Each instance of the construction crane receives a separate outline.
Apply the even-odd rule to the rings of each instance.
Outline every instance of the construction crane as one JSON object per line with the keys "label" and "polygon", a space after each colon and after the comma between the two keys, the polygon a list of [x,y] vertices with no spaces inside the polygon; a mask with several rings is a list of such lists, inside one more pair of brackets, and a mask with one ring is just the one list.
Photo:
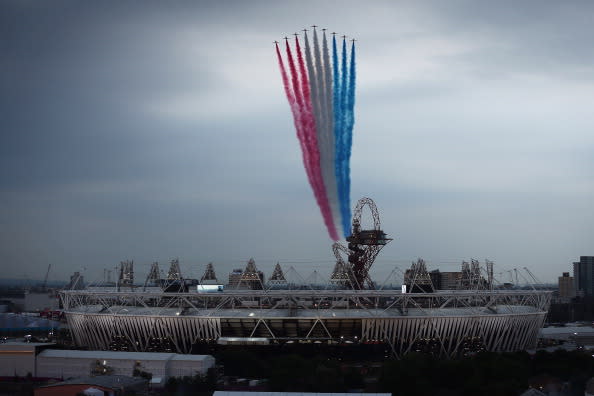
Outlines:
{"label": "construction crane", "polygon": [[46,291],[47,289],[47,285],[48,277],[50,272],[51,266],[51,262],[48,266],[43,283],[42,284],[42,291]]}
{"label": "construction crane", "polygon": [[538,285],[542,285],[542,284],[536,277],[527,267],[523,267],[523,268],[529,275],[532,279],[535,287]]}

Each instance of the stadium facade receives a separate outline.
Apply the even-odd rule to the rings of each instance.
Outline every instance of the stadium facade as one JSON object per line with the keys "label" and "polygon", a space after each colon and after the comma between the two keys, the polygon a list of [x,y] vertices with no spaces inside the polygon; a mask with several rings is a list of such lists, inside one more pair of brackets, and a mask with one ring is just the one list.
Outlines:
{"label": "stadium facade", "polygon": [[66,317],[77,345],[92,349],[107,350],[190,352],[195,344],[224,343],[306,343],[329,344],[385,344],[396,358],[415,351],[450,357],[475,351],[516,351],[535,347],[539,330],[544,323],[550,302],[550,292],[534,290],[442,290],[426,293],[404,293],[398,290],[226,290],[209,293],[176,293],[129,291],[66,290],[61,292]]}

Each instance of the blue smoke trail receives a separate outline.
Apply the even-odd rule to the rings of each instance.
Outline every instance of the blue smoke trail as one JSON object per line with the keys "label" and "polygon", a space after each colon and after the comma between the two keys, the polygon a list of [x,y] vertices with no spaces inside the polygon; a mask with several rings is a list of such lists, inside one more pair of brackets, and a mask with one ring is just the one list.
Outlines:
{"label": "blue smoke trail", "polygon": [[342,219],[342,214],[343,208],[341,196],[342,186],[342,178],[341,167],[343,147],[342,142],[343,119],[342,112],[342,95],[341,76],[339,66],[338,50],[337,49],[336,37],[333,36],[332,50],[333,60],[333,109],[334,117],[335,155],[334,164],[337,188],[337,195],[339,203],[339,209]]}
{"label": "blue smoke trail", "polygon": [[343,221],[343,228],[348,232],[350,225],[351,214],[350,207],[350,187],[351,183],[350,174],[350,161],[353,137],[354,117],[355,91],[355,44],[353,40],[351,50],[350,67],[348,79],[348,93],[344,96],[347,96],[347,109],[345,115],[346,120],[345,131],[345,146],[344,179],[344,195],[342,199],[345,203],[346,214],[348,214],[347,221]]}
{"label": "blue smoke trail", "polygon": [[341,127],[338,139],[340,142],[340,156],[336,156],[339,166],[337,170],[338,175],[338,185],[343,232],[345,236],[350,235],[350,222],[351,220],[349,202],[347,184],[348,174],[347,174],[349,154],[346,152],[351,150],[347,147],[348,137],[348,103],[347,99],[348,93],[347,79],[348,75],[347,64],[347,58],[346,39],[343,38],[341,60],[341,77],[340,100],[340,112],[341,120],[340,125]]}

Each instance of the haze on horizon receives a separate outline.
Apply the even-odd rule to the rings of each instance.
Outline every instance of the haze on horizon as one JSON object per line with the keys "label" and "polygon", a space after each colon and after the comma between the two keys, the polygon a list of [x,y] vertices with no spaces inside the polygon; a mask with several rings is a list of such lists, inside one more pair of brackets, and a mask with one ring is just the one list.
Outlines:
{"label": "haze on horizon", "polygon": [[184,274],[199,277],[211,260],[221,280],[231,268],[242,268],[251,256],[269,276],[276,261],[307,276],[313,269],[329,273],[334,263],[328,236],[304,173],[288,104],[285,100],[272,42],[314,24],[357,38],[358,73],[352,160],[352,202],[366,195],[376,200],[384,229],[394,240],[381,253],[371,272],[381,282],[396,265],[403,269],[419,256],[426,260],[430,269],[456,270],[463,259],[494,260],[496,273],[528,266],[541,281],[553,282],[582,255],[594,255],[594,50],[593,2],[377,1],[274,2],[270,1],[93,2],[4,0],[0,4],[0,131],[0,261],[4,277],[43,278],[48,262],[54,265],[49,279],[65,279],[74,271],[82,271],[87,279],[99,279],[122,260],[134,259],[137,278],[142,280],[154,260],[165,270],[170,259],[179,256]]}

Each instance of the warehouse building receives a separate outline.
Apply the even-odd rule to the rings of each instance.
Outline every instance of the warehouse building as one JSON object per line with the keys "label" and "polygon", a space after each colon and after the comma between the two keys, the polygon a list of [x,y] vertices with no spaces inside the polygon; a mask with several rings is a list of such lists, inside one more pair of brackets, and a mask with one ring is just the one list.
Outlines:
{"label": "warehouse building", "polygon": [[35,390],[35,396],[74,396],[82,394],[90,396],[102,396],[106,395],[115,396],[121,396],[133,394],[146,394],[148,387],[147,380],[140,378],[136,378],[121,376],[96,376],[94,377],[82,377],[40,387]]}
{"label": "warehouse building", "polygon": [[202,375],[206,374],[209,368],[215,367],[215,359],[209,355],[181,355],[173,353],[132,352],[97,351],[65,350],[48,349],[40,353],[37,357],[37,376],[51,378],[70,378],[85,375],[121,375],[128,376],[149,375],[153,378],[163,378]]}
{"label": "warehouse building", "polygon": [[36,356],[44,349],[55,345],[51,343],[37,343],[29,342],[9,341],[0,343],[0,377],[10,377],[17,376],[24,377],[28,375],[38,377],[36,366]]}

